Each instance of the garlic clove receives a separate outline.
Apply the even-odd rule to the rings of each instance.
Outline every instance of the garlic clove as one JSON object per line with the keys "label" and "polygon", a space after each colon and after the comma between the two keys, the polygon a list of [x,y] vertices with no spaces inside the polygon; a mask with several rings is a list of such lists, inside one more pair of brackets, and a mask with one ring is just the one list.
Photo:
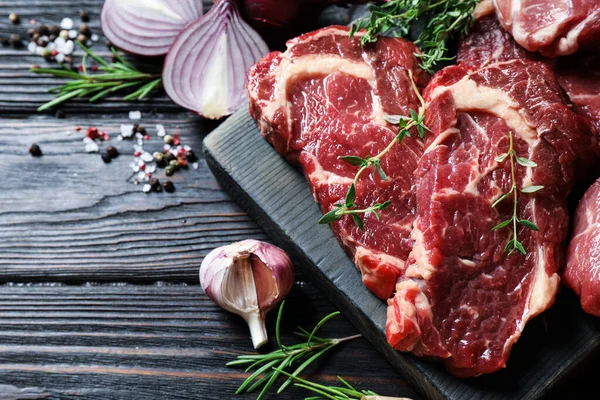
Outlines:
{"label": "garlic clove", "polygon": [[258,348],[268,341],[265,325],[265,316],[268,311],[276,306],[289,292],[293,286],[294,278],[293,266],[287,254],[277,247],[266,243],[254,240],[246,240],[215,249],[208,254],[203,261],[199,272],[200,282],[207,296],[220,306],[227,310],[243,317],[249,326],[254,347]]}

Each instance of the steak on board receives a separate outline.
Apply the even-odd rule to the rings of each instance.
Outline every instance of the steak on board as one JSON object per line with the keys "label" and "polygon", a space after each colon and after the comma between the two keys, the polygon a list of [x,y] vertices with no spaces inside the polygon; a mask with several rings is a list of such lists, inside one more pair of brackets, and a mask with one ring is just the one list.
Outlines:
{"label": "steak on board", "polygon": [[511,33],[517,43],[530,51],[538,51],[547,57],[562,56],[572,54],[580,50],[595,50],[600,46],[600,2],[596,0],[493,0],[497,15],[504,28]]}
{"label": "steak on board", "polygon": [[[387,338],[395,348],[422,356],[441,358],[452,373],[461,377],[490,373],[504,367],[512,347],[531,318],[547,309],[553,303],[559,283],[558,271],[564,260],[563,249],[569,226],[566,199],[575,181],[574,161],[591,143],[589,122],[571,111],[552,71],[543,63],[521,60],[492,63],[477,69],[467,65],[451,66],[436,74],[425,90],[426,124],[432,131],[416,172],[417,215],[412,236],[415,242],[405,273],[397,285],[395,296],[388,301]],[[539,233],[517,224],[518,237],[528,254],[506,253],[505,246],[512,237],[512,225],[493,231],[493,227],[513,216],[512,196],[495,207],[491,207],[512,185],[510,161],[496,162],[495,157],[508,151],[511,131],[516,153],[537,163],[537,168],[515,166],[516,183],[520,187],[543,185],[543,189],[533,194],[520,194],[517,203],[518,219],[529,219],[539,227]]]}
{"label": "steak on board", "polygon": [[580,201],[575,214],[572,237],[567,252],[567,265],[563,277],[565,283],[579,295],[583,310],[600,317],[600,179],[588,189]]}
{"label": "steak on board", "polygon": [[[303,170],[315,199],[325,214],[343,201],[358,167],[340,161],[339,156],[374,156],[386,147],[398,134],[398,127],[390,124],[383,118],[387,115],[409,115],[409,110],[418,110],[420,103],[412,88],[409,71],[413,73],[416,84],[422,89],[430,77],[418,67],[419,61],[414,54],[417,50],[414,44],[403,39],[383,38],[366,47],[360,46],[360,33],[350,39],[348,27],[329,27],[289,40],[287,51],[270,53],[249,71],[250,112],[266,138],[278,152]],[[388,178],[384,180],[378,175],[371,174],[371,169],[362,174],[356,186],[356,200],[359,210],[391,199],[391,205],[381,213],[381,221],[372,214],[363,215],[364,229],[360,229],[348,215],[332,225],[333,232],[360,270],[364,284],[375,294],[384,300],[392,296],[397,278],[404,272],[405,264],[412,247],[410,236],[414,215],[413,172],[422,153],[423,142],[415,134],[392,149],[383,159],[381,165]]]}
{"label": "steak on board", "polygon": [[566,92],[574,106],[575,112],[591,120],[596,128],[597,132],[600,132],[600,53],[594,54],[578,54],[557,59],[546,59],[538,53],[528,51],[519,45],[502,27],[494,15],[488,15],[477,20],[470,32],[461,42],[458,49],[457,61],[462,64],[478,67],[484,66],[494,62],[518,59],[524,59],[544,62],[554,69],[561,86]]}

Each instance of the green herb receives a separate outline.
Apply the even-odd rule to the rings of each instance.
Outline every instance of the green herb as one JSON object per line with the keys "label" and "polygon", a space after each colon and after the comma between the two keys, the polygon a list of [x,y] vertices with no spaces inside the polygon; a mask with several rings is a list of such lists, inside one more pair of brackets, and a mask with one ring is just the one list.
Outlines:
{"label": "green herb", "polygon": [[[135,90],[122,99],[127,100],[142,99],[155,89],[161,87],[161,80],[160,73],[147,73],[139,70],[122,58],[114,48],[110,48],[117,61],[109,63],[98,56],[79,41],[74,42],[83,49],[82,65],[80,73],[64,66],[63,69],[37,68],[31,68],[31,72],[42,74],[48,74],[58,77],[72,79],[63,85],[49,89],[49,93],[56,93],[56,98],[39,107],[37,111],[43,111],[73,98],[90,96],[89,101],[93,102],[111,93],[126,89]],[[89,56],[101,65],[97,67],[98,73],[88,74],[87,60]]]}
{"label": "green herb", "polygon": [[[288,378],[279,388],[278,394],[291,384],[294,378],[325,353],[340,344],[347,341],[360,337],[360,334],[341,338],[323,338],[315,335],[319,329],[332,318],[340,314],[339,312],[334,312],[326,316],[318,322],[311,332],[305,330],[299,327],[296,334],[307,341],[289,346],[282,344],[280,337],[280,328],[283,309],[285,300],[280,305],[276,323],[276,339],[279,349],[266,354],[246,355],[239,355],[237,359],[226,364],[227,366],[248,365],[246,372],[256,369],[241,385],[235,393],[240,395],[243,391],[252,392],[262,387],[257,399],[261,399],[283,372]],[[290,374],[283,371],[292,367],[296,367]]]}
{"label": "green herb", "polygon": [[509,134],[509,147],[508,152],[499,155],[495,157],[495,161],[500,163],[505,162],[508,158],[510,161],[512,184],[510,190],[497,199],[491,206],[495,207],[510,196],[512,195],[513,205],[513,213],[512,217],[496,225],[492,230],[499,230],[512,224],[512,237],[506,245],[504,251],[510,254],[517,250],[525,256],[527,253],[522,243],[518,240],[517,231],[517,225],[519,224],[527,228],[539,232],[539,228],[532,222],[528,220],[518,218],[518,194],[523,193],[527,194],[534,193],[544,188],[544,186],[540,186],[534,185],[521,188],[517,186],[516,181],[515,162],[524,167],[534,168],[538,166],[536,163],[526,158],[518,156],[514,149],[512,131]]}
{"label": "green herb", "polygon": [[415,43],[420,46],[422,52],[416,55],[422,59],[421,66],[424,70],[432,72],[434,66],[441,61],[452,60],[454,57],[448,57],[448,44],[460,33],[466,34],[474,22],[473,12],[480,0],[392,0],[380,6],[371,6],[371,14],[369,18],[356,20],[352,25],[351,36],[361,29],[367,29],[360,41],[363,45],[377,40],[378,35],[387,35],[404,37],[410,32],[412,23],[420,19],[428,19],[427,24]]}
{"label": "green herb", "polygon": [[338,376],[338,378],[344,386],[340,387],[336,386],[330,386],[318,384],[292,375],[280,369],[279,372],[291,378],[296,382],[294,385],[311,391],[318,394],[318,396],[307,397],[305,400],[312,400],[329,399],[338,400],[361,399],[365,396],[378,396],[375,392],[367,390],[359,391],[342,378]]}
{"label": "green herb", "polygon": [[418,114],[414,109],[409,111],[410,116],[405,116],[389,115],[385,117],[386,121],[392,124],[399,125],[400,128],[398,133],[392,141],[380,153],[373,157],[369,156],[364,157],[356,156],[344,156],[338,157],[343,161],[355,166],[359,167],[347,192],[343,204],[335,204],[333,209],[321,217],[318,222],[320,224],[329,224],[339,220],[345,215],[350,215],[356,225],[363,230],[363,222],[359,215],[373,213],[379,221],[380,217],[377,212],[386,209],[391,203],[391,199],[381,203],[376,203],[369,207],[363,209],[359,209],[355,202],[356,196],[356,186],[359,178],[364,171],[372,166],[373,176],[377,175],[383,180],[387,180],[387,176],[381,165],[381,159],[397,144],[401,144],[405,137],[411,137],[410,129],[416,128],[421,138],[425,136],[425,131],[429,131],[424,122],[425,104],[423,99],[418,90],[411,71],[409,69],[409,74],[414,92],[415,92],[421,104]]}

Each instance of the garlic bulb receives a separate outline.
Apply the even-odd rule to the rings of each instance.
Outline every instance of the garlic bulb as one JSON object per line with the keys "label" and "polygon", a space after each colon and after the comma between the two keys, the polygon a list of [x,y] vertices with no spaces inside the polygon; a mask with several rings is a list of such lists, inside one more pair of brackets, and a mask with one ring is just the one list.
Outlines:
{"label": "garlic bulb", "polygon": [[274,245],[250,239],[234,243],[230,245],[217,248],[210,252],[202,262],[199,273],[201,285],[208,297],[223,308],[244,318],[249,327],[254,348],[258,348],[268,341],[265,324],[265,316],[267,312],[279,304],[292,288],[294,281],[294,271],[291,261],[285,252]]}

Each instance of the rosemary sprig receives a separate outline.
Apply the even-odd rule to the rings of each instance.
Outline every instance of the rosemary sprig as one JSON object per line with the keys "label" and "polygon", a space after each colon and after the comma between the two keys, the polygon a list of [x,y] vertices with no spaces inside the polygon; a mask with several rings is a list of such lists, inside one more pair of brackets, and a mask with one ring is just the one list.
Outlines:
{"label": "rosemary sprig", "polygon": [[356,20],[352,25],[351,36],[361,29],[367,29],[361,40],[362,45],[376,41],[379,35],[386,35],[404,37],[410,32],[412,24],[421,18],[427,18],[429,21],[415,42],[420,46],[422,53],[416,55],[422,59],[421,66],[424,70],[432,72],[434,66],[441,61],[451,60],[455,57],[448,57],[448,45],[459,33],[467,33],[474,21],[473,11],[480,0],[392,0],[380,6],[371,6],[371,13],[369,18]]}
{"label": "rosemary sprig", "polygon": [[[280,328],[283,309],[285,300],[280,305],[276,323],[276,338],[279,349],[266,354],[246,355],[239,355],[237,359],[226,364],[227,366],[248,365],[246,372],[256,369],[241,385],[235,393],[252,392],[263,386],[256,400],[261,399],[283,372],[288,378],[277,390],[278,394],[291,384],[294,378],[325,353],[340,344],[362,336],[358,334],[342,338],[323,338],[315,335],[319,329],[332,318],[340,314],[339,312],[333,312],[320,320],[310,333],[299,326],[299,332],[294,332],[307,341],[289,346],[281,344]],[[298,366],[290,373],[285,372],[285,370],[294,366]]]}
{"label": "rosemary sprig", "polygon": [[[150,73],[140,71],[121,57],[115,49],[110,49],[116,61],[110,63],[95,54],[79,41],[74,41],[83,51],[81,72],[70,69],[63,65],[63,69],[42,68],[36,67],[29,70],[34,73],[52,75],[58,77],[71,79],[71,81],[48,90],[51,93],[56,93],[56,98],[39,107],[37,111],[43,111],[62,103],[72,98],[90,96],[89,101],[93,102],[111,93],[126,89],[136,89],[122,99],[126,100],[143,99],[153,90],[160,87],[162,82],[160,73]],[[88,57],[94,59],[99,65],[97,69],[98,73],[90,74],[87,64]]]}
{"label": "rosemary sprig", "polygon": [[411,137],[410,130],[415,127],[422,139],[429,128],[424,124],[425,112],[425,103],[419,91],[413,78],[412,72],[409,69],[409,75],[413,89],[420,102],[419,111],[409,110],[410,116],[388,115],[385,117],[386,121],[392,124],[399,125],[400,128],[398,133],[392,141],[377,155],[364,157],[356,156],[339,156],[341,160],[359,168],[355,175],[351,184],[349,187],[343,204],[335,204],[334,208],[320,218],[318,224],[329,224],[339,220],[345,215],[350,215],[356,225],[362,230],[364,225],[362,220],[359,215],[364,214],[373,213],[379,221],[380,215],[376,212],[386,209],[391,203],[391,199],[381,203],[376,203],[369,207],[363,209],[359,209],[355,202],[356,196],[356,186],[359,178],[363,172],[371,167],[373,168],[373,176],[378,175],[383,180],[387,180],[387,176],[381,165],[382,158],[397,144],[401,144],[405,137]]}
{"label": "rosemary sprig", "polygon": [[280,369],[279,372],[287,376],[295,381],[294,385],[311,391],[317,394],[317,396],[307,397],[304,400],[316,400],[327,399],[340,400],[361,399],[365,396],[378,396],[375,392],[367,390],[359,391],[352,386],[345,380],[339,376],[337,377],[344,386],[329,386],[316,383],[292,375]]}
{"label": "rosemary sprig", "polygon": [[518,240],[517,229],[518,224],[535,231],[539,231],[539,228],[532,222],[526,219],[518,219],[518,193],[530,194],[534,193],[544,188],[545,186],[533,185],[522,188],[516,185],[516,181],[515,162],[524,167],[534,168],[538,166],[536,163],[526,158],[517,155],[514,149],[513,142],[513,135],[511,131],[509,134],[509,147],[508,152],[499,155],[495,157],[495,161],[501,163],[508,159],[510,160],[511,176],[512,184],[510,190],[497,199],[491,206],[495,207],[510,196],[512,195],[513,205],[513,213],[512,217],[500,223],[491,229],[495,231],[503,228],[512,224],[512,237],[506,245],[504,251],[508,251],[510,255],[517,249],[521,254],[526,255],[527,253],[522,243]]}

